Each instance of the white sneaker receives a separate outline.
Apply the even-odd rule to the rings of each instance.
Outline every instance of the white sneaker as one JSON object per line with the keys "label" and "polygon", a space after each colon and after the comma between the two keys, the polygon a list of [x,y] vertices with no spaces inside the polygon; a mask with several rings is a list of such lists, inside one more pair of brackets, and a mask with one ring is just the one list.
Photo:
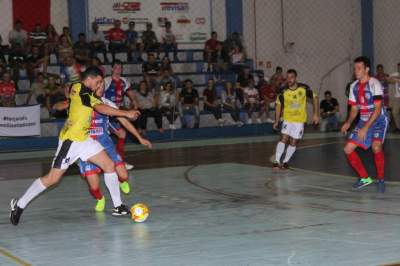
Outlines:
{"label": "white sneaker", "polygon": [[169,127],[169,129],[174,130],[176,130],[176,128],[175,124],[170,124]]}
{"label": "white sneaker", "polygon": [[133,169],[134,167],[135,166],[128,163],[125,163],[125,166],[128,171]]}
{"label": "white sneaker", "polygon": [[267,118],[266,121],[268,123],[275,123],[275,120],[271,119],[272,118]]}
{"label": "white sneaker", "polygon": [[256,120],[258,124],[261,124],[262,122],[261,118],[257,118]]}
{"label": "white sneaker", "polygon": [[236,122],[236,125],[239,127],[241,127],[245,124],[241,121],[237,121],[239,122]]}
{"label": "white sneaker", "polygon": [[252,119],[248,119],[247,122],[247,124],[252,124]]}
{"label": "white sneaker", "polygon": [[223,126],[225,124],[225,120],[221,118],[222,119],[218,119],[218,122],[219,126]]}

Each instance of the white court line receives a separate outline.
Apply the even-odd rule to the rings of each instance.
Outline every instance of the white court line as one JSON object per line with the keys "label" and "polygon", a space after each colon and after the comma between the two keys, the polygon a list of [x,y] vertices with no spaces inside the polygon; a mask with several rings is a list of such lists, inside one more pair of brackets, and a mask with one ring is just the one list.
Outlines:
{"label": "white court line", "polygon": [[309,185],[294,185],[297,187],[305,187],[314,188],[318,189],[323,190],[334,192],[345,193],[350,193],[349,191],[334,189],[329,188],[321,186]]}

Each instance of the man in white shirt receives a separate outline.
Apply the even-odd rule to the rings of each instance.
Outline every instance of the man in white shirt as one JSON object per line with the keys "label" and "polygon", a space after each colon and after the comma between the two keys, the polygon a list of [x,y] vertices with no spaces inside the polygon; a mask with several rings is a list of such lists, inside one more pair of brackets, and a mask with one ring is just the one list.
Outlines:
{"label": "man in white shirt", "polygon": [[162,34],[162,42],[161,46],[163,51],[164,51],[166,56],[169,56],[169,52],[173,52],[175,61],[178,61],[177,54],[177,45],[176,38],[174,34],[171,30],[171,22],[169,21],[168,20],[165,24],[165,30]]}
{"label": "man in white shirt", "polygon": [[390,101],[390,106],[392,109],[392,113],[396,128],[396,132],[400,132],[400,63],[398,63],[397,66],[397,72],[392,73],[389,78],[389,83],[393,85],[394,89],[394,93],[390,92],[390,96],[393,97]]}
{"label": "man in white shirt", "polygon": [[26,47],[28,39],[28,33],[24,30],[22,28],[22,22],[18,20],[17,20],[14,25],[14,29],[10,31],[9,36],[9,42],[11,46],[11,52],[14,54],[25,54],[26,52]]}
{"label": "man in white shirt", "polygon": [[[248,116],[248,120],[247,122],[248,124],[252,124],[252,116],[254,112],[259,112],[260,108],[260,99],[258,90],[254,87],[254,82],[250,80],[248,85],[244,90],[244,98],[245,102],[244,107],[247,112]],[[262,122],[259,116],[258,114],[257,123],[261,123]]]}
{"label": "man in white shirt", "polygon": [[108,62],[107,54],[106,50],[105,41],[105,37],[103,32],[99,30],[98,26],[96,22],[92,22],[92,31],[89,32],[89,41],[91,49],[91,57],[95,57],[97,53],[102,53],[104,58],[104,62]]}

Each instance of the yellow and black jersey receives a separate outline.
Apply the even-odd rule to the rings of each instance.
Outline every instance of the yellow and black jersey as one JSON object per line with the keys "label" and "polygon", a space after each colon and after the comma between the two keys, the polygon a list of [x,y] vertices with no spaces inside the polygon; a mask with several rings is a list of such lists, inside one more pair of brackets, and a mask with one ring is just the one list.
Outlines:
{"label": "yellow and black jersey", "polygon": [[307,84],[298,83],[296,88],[292,88],[286,87],[282,89],[277,99],[276,104],[281,105],[283,110],[281,111],[283,112],[282,116],[283,120],[287,122],[300,123],[305,123],[307,120],[307,98],[312,99],[317,96],[310,88]]}
{"label": "yellow and black jersey", "polygon": [[77,83],[71,86],[70,93],[70,101],[68,114],[68,118],[65,123],[60,133],[59,138],[62,140],[81,141],[85,141],[89,136],[89,129],[91,125],[92,119],[93,107],[98,104],[103,103],[100,99],[95,96],[93,91],[86,87],[81,83]]}

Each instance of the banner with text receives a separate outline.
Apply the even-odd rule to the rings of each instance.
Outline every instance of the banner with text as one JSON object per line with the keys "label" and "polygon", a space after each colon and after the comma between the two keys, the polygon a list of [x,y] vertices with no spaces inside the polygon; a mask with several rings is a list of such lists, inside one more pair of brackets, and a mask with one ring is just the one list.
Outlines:
{"label": "banner with text", "polygon": [[[127,30],[129,21],[134,21],[138,32],[145,30],[145,24],[150,21],[153,25],[153,29],[159,39],[164,30],[165,22],[168,21],[172,23],[172,32],[176,35],[177,42],[194,43],[204,43],[210,35],[211,26],[210,19],[210,0],[162,1],[158,0],[136,1],[121,1],[109,0],[103,1],[93,0],[89,0],[89,23],[96,21],[102,31],[106,31],[112,28],[114,20],[119,19],[122,23],[122,29]],[[92,30],[89,27],[88,31]]]}
{"label": "banner with text", "polygon": [[17,107],[0,107],[0,136],[31,136],[40,135],[40,105],[33,105],[35,106]]}

